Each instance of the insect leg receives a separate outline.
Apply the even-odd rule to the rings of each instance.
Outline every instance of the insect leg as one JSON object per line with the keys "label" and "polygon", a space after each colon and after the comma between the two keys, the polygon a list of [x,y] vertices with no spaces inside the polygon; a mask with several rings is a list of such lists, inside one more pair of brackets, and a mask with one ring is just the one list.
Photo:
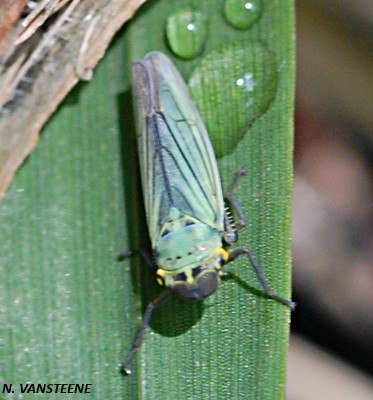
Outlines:
{"label": "insect leg", "polygon": [[134,357],[141,346],[144,340],[144,336],[147,328],[149,324],[153,311],[163,303],[167,299],[171,296],[171,291],[165,291],[160,294],[157,298],[148,304],[145,311],[139,332],[137,334],[127,355],[123,364],[123,370],[127,375],[131,374],[131,370],[130,366],[132,362]]}
{"label": "insect leg", "polygon": [[244,246],[233,250],[229,252],[230,256],[230,261],[232,261],[242,254],[246,255],[250,263],[253,268],[259,282],[263,290],[268,297],[272,299],[281,303],[286,306],[291,310],[294,310],[296,304],[292,301],[284,298],[278,295],[272,290],[267,282],[259,264],[257,260],[248,247]]}
{"label": "insect leg", "polygon": [[152,258],[146,250],[142,248],[138,249],[125,251],[119,254],[117,258],[117,261],[122,261],[126,258],[134,256],[139,255],[144,259],[148,266],[149,266],[153,269],[156,267],[153,262]]}
{"label": "insect leg", "polygon": [[237,172],[233,181],[225,197],[228,202],[239,219],[239,220],[236,224],[233,220],[228,210],[225,211],[224,218],[224,223],[225,229],[224,238],[225,242],[229,244],[233,244],[237,239],[237,231],[243,228],[246,224],[245,216],[239,203],[234,196],[233,192],[238,185],[241,177],[247,173],[246,169],[241,168]]}
{"label": "insect leg", "polygon": [[235,230],[239,230],[246,226],[246,219],[243,211],[239,203],[235,197],[233,193],[234,191],[237,187],[242,176],[246,175],[248,171],[244,168],[240,168],[237,172],[233,181],[225,197],[229,202],[232,208],[239,219],[239,220],[235,225]]}

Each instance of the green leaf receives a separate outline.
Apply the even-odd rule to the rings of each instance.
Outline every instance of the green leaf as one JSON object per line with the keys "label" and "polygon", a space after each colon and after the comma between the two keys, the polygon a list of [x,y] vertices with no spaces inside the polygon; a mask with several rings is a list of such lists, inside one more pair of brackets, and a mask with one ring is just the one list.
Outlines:
{"label": "green leaf", "polygon": [[[225,21],[221,2],[161,1],[147,3],[131,23],[115,40],[90,83],[80,84],[59,109],[45,128],[39,144],[17,175],[0,208],[1,241],[0,294],[0,384],[13,383],[16,396],[20,394],[19,382],[92,384],[90,399],[114,398],[133,399],[250,399],[271,400],[284,398],[285,370],[289,315],[286,307],[264,297],[252,270],[245,259],[239,259],[226,268],[235,275],[223,280],[220,290],[202,303],[188,303],[174,298],[156,311],[130,376],[121,375],[120,367],[138,328],[145,306],[160,290],[151,271],[141,259],[135,258],[118,263],[116,259],[120,251],[147,245],[147,232],[142,204],[131,109],[129,74],[130,62],[152,50],[160,50],[171,56],[187,80],[195,73],[208,74],[202,60],[230,43],[258,42],[273,55],[277,69],[277,87],[273,101],[258,115],[241,131],[228,151],[222,133],[210,135],[220,155],[219,164],[224,187],[228,187],[237,169],[243,165],[250,171],[236,193],[248,219],[248,225],[240,234],[238,245],[248,244],[260,261],[264,272],[273,289],[283,296],[290,297],[290,214],[292,163],[292,120],[294,73],[293,2],[284,0],[266,2],[261,16],[249,30],[236,30]],[[181,60],[171,54],[163,37],[167,17],[184,5],[193,5],[209,18],[208,34],[203,52],[191,60]],[[208,95],[196,99],[210,130],[214,130],[213,108]],[[54,395],[49,398],[87,398],[87,394]]]}

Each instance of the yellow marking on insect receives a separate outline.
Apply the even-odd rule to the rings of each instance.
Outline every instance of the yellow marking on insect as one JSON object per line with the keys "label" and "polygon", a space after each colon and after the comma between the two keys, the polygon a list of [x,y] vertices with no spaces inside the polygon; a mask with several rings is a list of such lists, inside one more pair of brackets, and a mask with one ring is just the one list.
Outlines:
{"label": "yellow marking on insect", "polygon": [[221,257],[225,263],[229,262],[230,258],[230,256],[227,250],[226,250],[222,247],[221,247],[217,249],[216,254],[217,257]]}

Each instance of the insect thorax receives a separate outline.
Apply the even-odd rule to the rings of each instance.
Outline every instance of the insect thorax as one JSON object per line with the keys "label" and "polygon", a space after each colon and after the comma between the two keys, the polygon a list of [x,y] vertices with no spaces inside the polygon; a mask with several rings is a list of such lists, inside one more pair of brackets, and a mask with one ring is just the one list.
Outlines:
{"label": "insect thorax", "polygon": [[160,240],[159,238],[155,252],[158,267],[157,274],[158,282],[172,289],[174,292],[182,297],[196,299],[206,297],[216,290],[220,281],[219,272],[228,259],[229,255],[222,247],[222,234],[212,227],[199,221],[191,216],[184,215],[176,220],[170,220],[162,227]]}

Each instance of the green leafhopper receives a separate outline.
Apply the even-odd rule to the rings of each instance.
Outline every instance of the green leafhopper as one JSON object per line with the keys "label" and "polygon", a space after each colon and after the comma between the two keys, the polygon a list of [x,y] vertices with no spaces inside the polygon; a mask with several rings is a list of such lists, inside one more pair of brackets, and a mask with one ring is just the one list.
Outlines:
{"label": "green leafhopper", "polygon": [[151,52],[143,59],[133,63],[132,72],[134,104],[136,118],[139,159],[147,223],[156,269],[157,281],[170,290],[149,304],[144,315],[142,326],[124,363],[123,369],[129,374],[131,361],[141,344],[153,310],[170,294],[175,294],[185,299],[194,300],[202,299],[212,294],[218,289],[223,266],[241,255],[246,255],[256,274],[259,282],[267,296],[293,309],[294,303],[275,294],[268,285],[258,263],[248,247],[241,247],[228,251],[225,247],[236,242],[236,231],[245,226],[244,216],[232,193],[245,169],[240,169],[226,197],[239,219],[239,223],[235,225],[225,209],[222,188],[217,164],[209,137],[200,115],[191,99],[186,85],[173,64],[165,55],[159,52]]}

